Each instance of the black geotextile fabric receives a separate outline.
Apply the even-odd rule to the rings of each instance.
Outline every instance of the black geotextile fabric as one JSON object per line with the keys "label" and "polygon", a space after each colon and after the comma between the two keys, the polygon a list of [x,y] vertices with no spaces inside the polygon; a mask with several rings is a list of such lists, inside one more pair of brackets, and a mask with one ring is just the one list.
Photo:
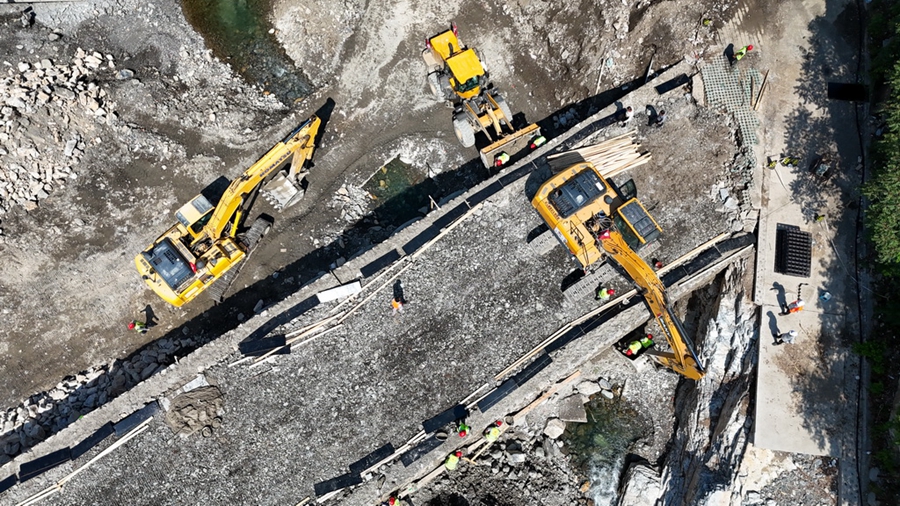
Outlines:
{"label": "black geotextile fabric", "polygon": [[24,482],[41,474],[59,465],[71,460],[71,452],[70,448],[66,447],[29,462],[21,463],[19,471],[19,481]]}
{"label": "black geotextile fabric", "polygon": [[[239,344],[239,350],[242,355],[247,356],[260,356],[276,348],[283,347],[286,345],[286,335],[275,335],[277,336],[249,341],[245,340]],[[291,348],[283,348],[289,351]]]}
{"label": "black geotextile fabric", "polygon": [[362,483],[362,478],[358,475],[347,473],[325,481],[314,484],[314,491],[317,496],[321,496],[331,492]]}
{"label": "black geotextile fabric", "polygon": [[384,268],[389,266],[402,257],[396,249],[393,249],[366,265],[360,268],[360,273],[363,278],[367,278],[372,276]]}
{"label": "black geotextile fabric", "polygon": [[158,405],[155,401],[146,405],[125,418],[114,424],[114,430],[117,437],[120,437],[136,427],[145,421],[153,417],[159,410]]}
{"label": "black geotextile fabric", "polygon": [[478,402],[477,405],[481,412],[485,412],[515,390],[518,386],[513,379],[508,379],[493,391]]}
{"label": "black geotextile fabric", "polygon": [[91,435],[72,448],[71,453],[71,459],[74,460],[78,458],[95,446],[114,433],[114,427],[112,422],[107,422]]}
{"label": "black geotextile fabric", "polygon": [[359,475],[362,471],[374,465],[378,462],[392,455],[396,451],[391,443],[387,443],[363,458],[349,465],[350,473]]}
{"label": "black geotextile fabric", "polygon": [[428,433],[434,432],[455,421],[464,419],[469,414],[464,405],[458,404],[444,411],[433,417],[423,421],[422,425],[425,432]]}
{"label": "black geotextile fabric", "polygon": [[426,439],[402,455],[400,460],[404,467],[407,467],[423,456],[440,446],[445,441],[438,439],[436,435],[434,435],[427,439]]}

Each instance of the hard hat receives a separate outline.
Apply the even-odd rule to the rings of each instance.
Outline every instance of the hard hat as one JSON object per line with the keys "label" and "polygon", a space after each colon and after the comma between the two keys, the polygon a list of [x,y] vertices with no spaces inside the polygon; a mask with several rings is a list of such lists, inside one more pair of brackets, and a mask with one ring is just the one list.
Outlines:
{"label": "hard hat", "polygon": [[395,497],[390,497],[388,501],[388,503],[390,506],[394,506],[395,505],[397,500],[396,499]]}
{"label": "hard hat", "polygon": [[503,423],[502,420],[496,420],[495,423],[496,426],[498,427],[502,426]]}
{"label": "hard hat", "polygon": [[462,451],[458,451],[460,450],[456,451],[454,455],[457,457],[462,457],[463,454]]}
{"label": "hard hat", "polygon": [[135,328],[135,324],[134,322],[130,322],[128,325],[128,329],[131,330]]}
{"label": "hard hat", "polygon": [[608,294],[612,296],[613,295],[615,295],[616,291],[613,289],[608,289]]}
{"label": "hard hat", "polygon": [[794,330],[790,330],[788,334],[792,336],[796,336],[797,334],[798,333]]}
{"label": "hard hat", "polygon": [[754,47],[753,45],[748,45],[747,49],[749,50],[747,51],[752,51]]}
{"label": "hard hat", "polygon": [[467,435],[467,431],[466,430],[462,430],[458,433],[460,437],[465,437]]}

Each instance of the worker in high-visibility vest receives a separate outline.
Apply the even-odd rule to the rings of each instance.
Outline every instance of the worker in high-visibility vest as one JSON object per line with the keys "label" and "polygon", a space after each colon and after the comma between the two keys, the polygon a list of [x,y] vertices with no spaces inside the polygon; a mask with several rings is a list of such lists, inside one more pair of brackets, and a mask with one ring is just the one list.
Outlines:
{"label": "worker in high-visibility vest", "polygon": [[643,349],[646,349],[654,345],[653,337],[652,334],[647,334],[647,336],[641,338],[640,341],[641,345]]}
{"label": "worker in high-visibility vest", "polygon": [[640,340],[636,340],[631,342],[625,352],[626,356],[635,356],[643,347]]}
{"label": "worker in high-visibility vest", "polygon": [[501,420],[496,421],[485,431],[484,436],[488,443],[492,443],[498,440],[501,433],[500,427],[503,425]]}
{"label": "worker in high-visibility vest", "polygon": [[500,152],[495,158],[495,162],[494,162],[496,167],[501,167],[508,163],[510,159],[510,155],[505,152]]}
{"label": "worker in high-visibility vest", "polygon": [[453,471],[457,468],[459,461],[462,456],[462,451],[456,451],[448,456],[444,464],[445,468],[448,470]]}
{"label": "worker in high-visibility vest", "polygon": [[531,140],[530,149],[535,149],[541,146],[546,143],[547,139],[542,135],[540,135]]}
{"label": "worker in high-visibility vest", "polygon": [[743,47],[734,53],[734,58],[731,63],[734,64],[741,60],[748,52],[753,50],[753,45],[748,45]]}

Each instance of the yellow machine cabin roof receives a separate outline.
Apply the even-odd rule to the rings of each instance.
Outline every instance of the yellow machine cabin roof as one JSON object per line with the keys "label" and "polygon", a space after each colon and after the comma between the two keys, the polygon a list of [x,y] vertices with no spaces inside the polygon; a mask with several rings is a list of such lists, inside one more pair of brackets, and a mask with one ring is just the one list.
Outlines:
{"label": "yellow machine cabin roof", "polygon": [[452,30],[448,30],[428,39],[432,49],[437,52],[440,57],[445,61],[455,53],[459,53],[462,49],[461,44]]}

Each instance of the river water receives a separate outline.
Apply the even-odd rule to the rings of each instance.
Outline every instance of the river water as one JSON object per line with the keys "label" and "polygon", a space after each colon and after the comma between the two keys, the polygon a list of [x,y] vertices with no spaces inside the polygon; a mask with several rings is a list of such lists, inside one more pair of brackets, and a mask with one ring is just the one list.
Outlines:
{"label": "river water", "polygon": [[297,100],[307,96],[313,91],[309,79],[296,67],[278,42],[266,18],[270,11],[270,0],[183,0],[182,6],[186,19],[204,38],[207,45],[217,57],[226,62],[249,83],[254,84],[273,94],[283,103],[289,106]]}
{"label": "river water", "polygon": [[607,506],[615,504],[620,477],[631,445],[643,436],[647,428],[636,412],[619,399],[609,400],[601,397],[592,401],[586,405],[588,422],[581,424],[570,423],[563,437],[573,462],[591,483],[588,494],[597,506]]}

